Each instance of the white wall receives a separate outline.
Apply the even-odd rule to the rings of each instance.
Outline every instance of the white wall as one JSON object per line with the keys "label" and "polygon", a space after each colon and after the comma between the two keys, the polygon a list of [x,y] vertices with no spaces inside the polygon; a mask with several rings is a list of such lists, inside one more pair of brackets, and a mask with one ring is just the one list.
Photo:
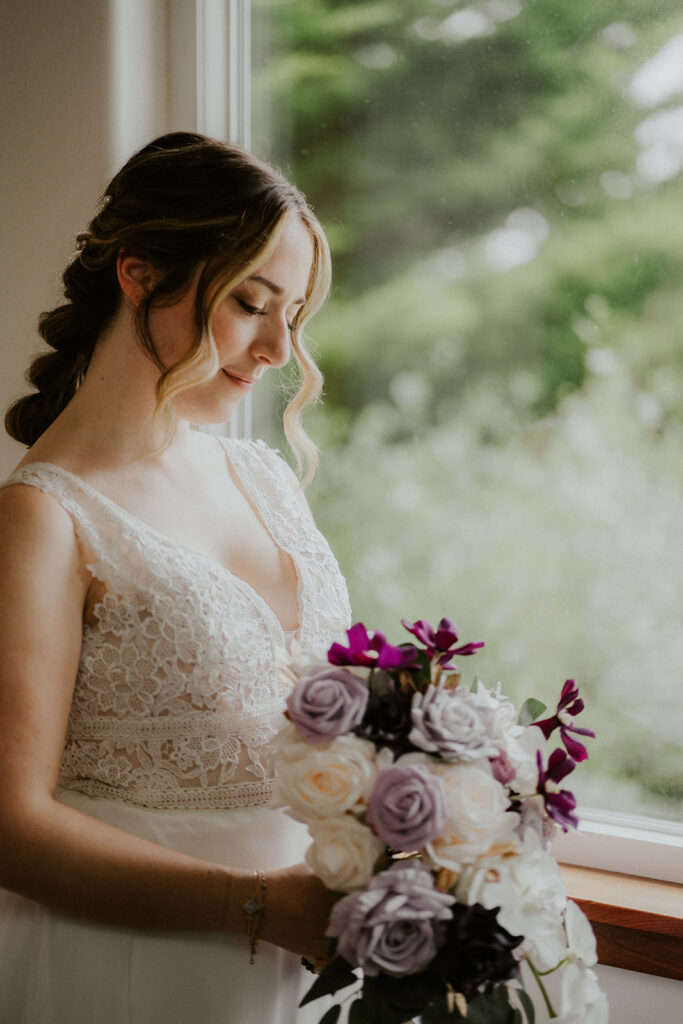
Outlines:
{"label": "white wall", "polygon": [[[0,121],[3,150],[0,189],[3,268],[0,278],[2,325],[0,336],[0,409],[3,415],[12,398],[27,391],[22,378],[33,353],[38,349],[37,317],[60,300],[60,276],[74,249],[75,237],[96,211],[97,199],[118,166],[137,146],[169,128],[171,104],[168,95],[169,4],[164,0],[1,0],[0,5]],[[26,450],[0,430],[0,476],[5,477]],[[194,10],[193,0],[181,0],[182,12]]]}
{"label": "white wall", "polygon": [[[40,343],[35,326],[39,313],[59,301],[59,277],[73,250],[75,236],[92,216],[97,198],[121,160],[145,139],[173,127],[188,127],[194,105],[192,77],[179,67],[169,76],[168,52],[179,53],[177,33],[186,38],[193,33],[190,15],[195,5],[189,0],[4,0],[0,4],[0,118],[3,148],[0,188],[3,267],[0,282],[2,325],[0,336],[0,408],[4,411],[13,397],[24,392],[22,379],[30,358]],[[611,998],[613,1024],[640,1024],[644,1019],[676,1024],[683,1021],[683,986],[678,982],[600,967],[601,982]],[[0,475],[4,478],[25,450],[0,432]]]}
{"label": "white wall", "polygon": [[[74,247],[74,235],[85,225],[110,169],[110,119],[108,99],[108,4],[99,0],[17,1],[2,3],[0,39],[0,84],[3,154],[0,184],[3,268],[0,278],[2,321],[0,341],[0,404],[3,414],[12,397],[24,392],[23,376],[31,354],[38,348],[37,315],[59,299],[59,277]],[[0,472],[4,477],[25,450],[2,433],[0,440]]]}

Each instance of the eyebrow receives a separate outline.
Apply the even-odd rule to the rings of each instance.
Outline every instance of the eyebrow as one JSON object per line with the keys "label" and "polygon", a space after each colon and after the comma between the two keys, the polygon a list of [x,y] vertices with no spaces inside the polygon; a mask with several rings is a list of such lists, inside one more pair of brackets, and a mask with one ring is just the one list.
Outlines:
{"label": "eyebrow", "polygon": [[[249,281],[254,281],[262,284],[268,288],[271,292],[277,296],[282,296],[284,292],[283,288],[271,281],[259,275],[253,275],[248,278]],[[303,297],[298,299],[294,300],[294,305],[305,305],[305,300]]]}

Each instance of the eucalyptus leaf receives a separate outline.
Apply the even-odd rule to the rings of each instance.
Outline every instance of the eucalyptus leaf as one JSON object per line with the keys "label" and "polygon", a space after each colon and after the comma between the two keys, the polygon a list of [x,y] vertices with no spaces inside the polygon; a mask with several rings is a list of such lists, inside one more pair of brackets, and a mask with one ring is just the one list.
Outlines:
{"label": "eucalyptus leaf", "polygon": [[518,718],[518,724],[525,726],[532,724],[548,707],[544,703],[534,698],[528,698],[521,707]]}
{"label": "eucalyptus leaf", "polygon": [[366,1002],[362,999],[357,999],[351,1005],[349,1011],[348,1020],[349,1024],[376,1024],[377,1018],[370,1011]]}

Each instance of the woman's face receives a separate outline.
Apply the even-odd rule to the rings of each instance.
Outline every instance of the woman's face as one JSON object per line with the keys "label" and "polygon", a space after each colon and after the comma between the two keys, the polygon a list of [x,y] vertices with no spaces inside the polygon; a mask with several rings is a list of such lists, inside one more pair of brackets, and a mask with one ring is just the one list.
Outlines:
{"label": "woman's face", "polygon": [[[176,409],[180,417],[194,423],[220,423],[229,419],[239,401],[270,368],[284,366],[290,359],[291,326],[303,303],[308,288],[314,253],[311,234],[298,216],[289,214],[277,245],[270,257],[233,291],[222,299],[214,313],[212,330],[218,354],[219,369],[213,378],[183,392],[176,399]],[[177,304],[154,311],[167,323],[150,324],[155,338],[162,340],[165,365],[173,365],[188,353],[191,336],[197,280]]]}

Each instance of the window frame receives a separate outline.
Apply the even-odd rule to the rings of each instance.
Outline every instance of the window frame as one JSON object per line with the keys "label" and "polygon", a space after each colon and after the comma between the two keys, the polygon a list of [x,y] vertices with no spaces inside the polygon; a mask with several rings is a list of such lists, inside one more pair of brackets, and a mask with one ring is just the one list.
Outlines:
{"label": "window frame", "polygon": [[[581,821],[579,830],[558,836],[553,845],[553,852],[561,862],[586,868],[612,872],[616,875],[634,875],[676,883],[683,883],[683,825],[651,818],[631,816],[592,808],[579,809]],[[204,33],[213,31],[215,36],[218,25],[227,25],[227,31],[223,31],[225,69],[221,73],[228,90],[228,115],[224,137],[249,149],[250,144],[251,100],[251,28],[251,0],[196,0],[198,23],[202,25]],[[203,68],[198,47],[197,58],[197,81],[203,79],[197,95],[208,96],[212,91],[209,85],[209,70],[216,65],[215,55]],[[241,421],[230,426],[233,435],[249,436],[252,428],[252,409],[250,400],[245,406]],[[198,121],[199,130],[215,127],[202,116]]]}

